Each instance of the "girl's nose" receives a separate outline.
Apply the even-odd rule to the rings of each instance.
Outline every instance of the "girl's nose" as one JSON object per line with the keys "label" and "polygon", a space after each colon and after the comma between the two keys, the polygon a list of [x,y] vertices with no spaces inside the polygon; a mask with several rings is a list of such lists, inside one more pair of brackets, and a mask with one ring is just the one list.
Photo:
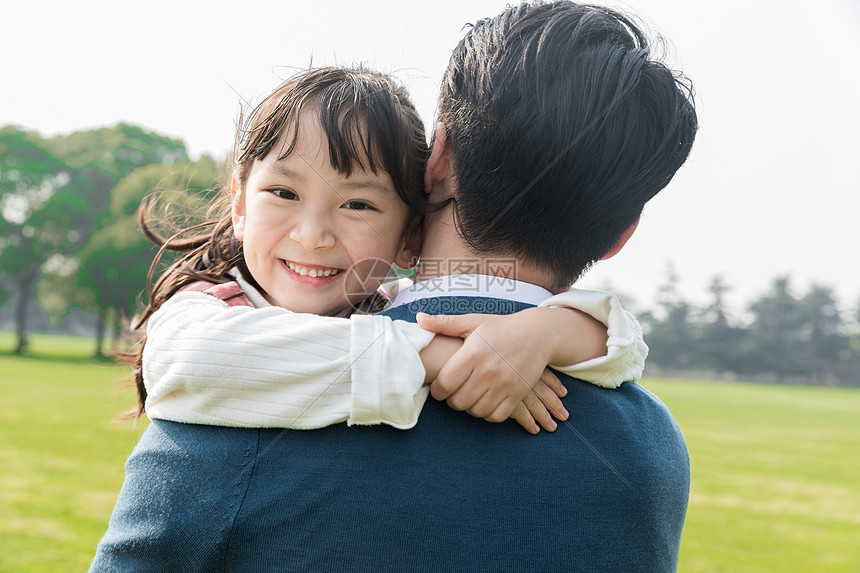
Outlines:
{"label": "girl's nose", "polygon": [[300,219],[290,232],[290,238],[303,246],[306,250],[313,250],[331,248],[336,242],[335,237],[329,221],[326,216],[316,215],[306,213]]}

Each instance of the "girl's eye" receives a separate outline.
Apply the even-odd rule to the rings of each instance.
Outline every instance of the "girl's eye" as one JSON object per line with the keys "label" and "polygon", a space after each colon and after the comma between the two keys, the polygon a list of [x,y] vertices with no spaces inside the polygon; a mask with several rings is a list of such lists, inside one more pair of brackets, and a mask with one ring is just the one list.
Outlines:
{"label": "girl's eye", "polygon": [[296,193],[288,189],[277,188],[275,189],[271,189],[270,192],[277,197],[281,199],[290,200],[298,200]]}
{"label": "girl's eye", "polygon": [[355,210],[361,210],[372,209],[372,207],[367,203],[363,201],[357,200],[346,201],[342,206],[342,208],[350,209]]}

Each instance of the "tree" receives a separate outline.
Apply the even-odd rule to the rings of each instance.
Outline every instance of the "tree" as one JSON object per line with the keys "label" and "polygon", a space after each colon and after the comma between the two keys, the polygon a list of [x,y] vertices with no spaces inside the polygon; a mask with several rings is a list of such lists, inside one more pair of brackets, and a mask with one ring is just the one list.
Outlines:
{"label": "tree", "polygon": [[667,368],[678,369],[689,369],[695,365],[695,342],[698,335],[691,320],[692,306],[684,300],[678,291],[679,276],[671,264],[667,269],[666,282],[660,287],[657,313],[646,313],[642,315],[643,322],[647,327],[647,339],[651,358],[655,363]]}
{"label": "tree", "polygon": [[816,284],[813,284],[808,291],[800,301],[808,328],[809,340],[815,353],[823,358],[835,349],[835,340],[840,337],[844,323],[832,288]]}
{"label": "tree", "polygon": [[805,325],[803,333],[810,357],[808,365],[813,373],[824,373],[835,372],[838,363],[846,356],[843,351],[850,349],[849,340],[844,334],[845,324],[832,288],[813,284],[800,301],[801,310]]}
{"label": "tree", "polygon": [[[92,226],[80,230],[84,244],[96,229],[102,230],[117,224],[93,242],[101,252],[98,260],[86,265],[78,259],[91,257],[93,246],[63,259],[55,258],[46,275],[40,282],[37,289],[40,303],[54,320],[63,317],[73,305],[98,312],[98,353],[101,353],[101,335],[104,331],[106,315],[113,310],[117,320],[120,307],[112,302],[106,306],[98,302],[100,298],[122,296],[124,292],[108,292],[105,282],[110,283],[111,272],[105,270],[112,245],[115,249],[113,257],[129,256],[129,265],[134,266],[138,257],[152,255],[140,252],[140,248],[133,246],[142,242],[134,221],[118,222],[118,218],[126,217],[136,210],[137,201],[132,209],[107,210],[111,195],[121,180],[145,165],[168,166],[180,161],[183,166],[187,165],[187,153],[182,141],[149,131],[137,126],[121,123],[114,126],[76,132],[46,140],[46,145],[68,164],[90,175],[90,186],[86,189],[88,198],[97,216]],[[101,173],[103,177],[97,178],[91,175]]]}
{"label": "tree", "polygon": [[808,371],[808,359],[810,355],[806,343],[808,337],[804,331],[805,323],[805,313],[799,300],[792,294],[789,276],[775,278],[769,290],[750,305],[749,309],[754,318],[750,328],[750,333],[755,361],[751,365],[756,372],[804,376]]}
{"label": "tree", "polygon": [[13,288],[16,295],[15,324],[17,335],[16,353],[24,353],[28,344],[26,325],[27,307],[33,296],[34,286],[42,271],[42,267],[52,258],[67,256],[83,241],[80,229],[95,227],[95,210],[85,196],[89,181],[83,171],[72,168],[47,150],[43,139],[37,134],[11,126],[0,129],[0,274]]}
{"label": "tree", "polygon": [[854,309],[851,319],[851,324],[848,328],[848,349],[846,353],[846,361],[852,373],[854,379],[858,378],[860,371],[860,300],[858,300]]}
{"label": "tree", "polygon": [[96,353],[101,355],[103,335],[112,322],[114,332],[118,332],[122,318],[131,316],[140,305],[147,275],[157,249],[141,234],[137,220],[137,212],[142,199],[157,190],[173,208],[182,204],[191,213],[205,212],[217,191],[218,165],[208,156],[196,162],[171,165],[153,164],[139,168],[118,183],[111,192],[108,218],[105,224],[93,234],[78,256],[78,265],[70,282],[77,293],[76,304],[99,315]]}
{"label": "tree", "polygon": [[55,155],[62,158],[71,166],[79,168],[94,167],[108,173],[116,183],[139,167],[153,163],[170,164],[189,161],[184,143],[180,140],[146,130],[141,127],[125,123],[119,123],[113,126],[74,132],[70,134],[53,137],[48,142],[49,147]]}
{"label": "tree", "polygon": [[27,347],[26,324],[27,308],[40,277],[46,273],[49,279],[38,287],[41,304],[60,316],[75,300],[86,299],[87,295],[63,280],[77,265],[76,251],[97,227],[104,226],[109,193],[117,181],[140,166],[154,162],[164,164],[188,159],[182,141],[160,135],[129,124],[119,124],[112,127],[83,131],[48,139],[13,126],[0,129],[0,284],[0,304],[4,304],[10,293],[16,295],[15,323],[18,334],[17,352],[23,352]]}
{"label": "tree", "polygon": [[748,337],[745,330],[730,323],[725,304],[725,294],[731,290],[722,276],[714,276],[710,283],[708,289],[712,296],[711,302],[702,312],[700,316],[700,337],[697,343],[695,353],[697,357],[696,361],[711,371],[722,372],[744,372],[749,370],[748,355]]}

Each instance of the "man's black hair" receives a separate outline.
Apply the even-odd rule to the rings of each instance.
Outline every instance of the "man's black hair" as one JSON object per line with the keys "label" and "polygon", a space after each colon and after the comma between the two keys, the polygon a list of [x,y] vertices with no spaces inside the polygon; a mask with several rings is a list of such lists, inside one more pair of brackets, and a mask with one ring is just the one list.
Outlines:
{"label": "man's black hair", "polygon": [[438,119],[447,127],[456,184],[455,213],[459,231],[477,254],[513,255],[552,273],[561,288],[571,284],[593,263],[609,251],[626,229],[636,222],[646,202],[667,185],[690,152],[697,128],[691,83],[651,57],[648,38],[630,18],[609,8],[564,2],[510,6],[501,15],[475,23],[455,49],[443,79]]}

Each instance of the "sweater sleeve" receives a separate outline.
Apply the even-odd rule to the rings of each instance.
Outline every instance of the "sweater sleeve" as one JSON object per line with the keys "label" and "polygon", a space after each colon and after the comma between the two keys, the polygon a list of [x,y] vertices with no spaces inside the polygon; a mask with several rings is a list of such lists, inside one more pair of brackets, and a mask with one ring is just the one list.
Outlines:
{"label": "sweater sleeve", "polygon": [[572,289],[543,301],[539,306],[544,307],[565,307],[577,309],[590,315],[607,326],[607,353],[603,356],[572,365],[560,367],[553,365],[555,369],[598,386],[609,388],[616,388],[623,382],[641,379],[648,348],[644,341],[641,327],[635,317],[623,309],[619,300],[615,294],[599,291]]}
{"label": "sweater sleeve", "polygon": [[146,411],[149,417],[181,422],[244,427],[280,427],[308,430],[345,421],[364,424],[384,423],[403,428],[413,426],[423,404],[422,387],[425,373],[418,354],[434,337],[416,325],[382,316],[365,316],[348,319],[294,313],[279,307],[256,308],[241,306],[231,307],[217,298],[196,291],[175,294],[149,319],[143,357],[143,376],[147,390]]}

